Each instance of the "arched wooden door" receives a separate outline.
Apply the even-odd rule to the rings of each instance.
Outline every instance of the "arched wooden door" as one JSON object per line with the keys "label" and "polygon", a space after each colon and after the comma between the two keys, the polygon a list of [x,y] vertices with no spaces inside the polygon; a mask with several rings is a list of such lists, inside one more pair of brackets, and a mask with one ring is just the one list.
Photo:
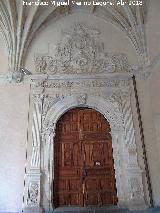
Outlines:
{"label": "arched wooden door", "polygon": [[117,201],[113,161],[112,150],[112,141],[110,133],[110,128],[109,124],[102,114],[92,109],[86,108],[76,108],[71,110],[70,110],[61,117],[57,124],[54,153],[55,166],[54,177],[54,205],[56,206],[93,206],[116,205]]}

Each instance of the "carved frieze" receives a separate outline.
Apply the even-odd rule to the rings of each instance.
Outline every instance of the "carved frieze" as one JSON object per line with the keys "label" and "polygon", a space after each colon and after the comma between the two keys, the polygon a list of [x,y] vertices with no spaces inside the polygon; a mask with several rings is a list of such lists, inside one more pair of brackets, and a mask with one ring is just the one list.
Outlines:
{"label": "carved frieze", "polygon": [[104,43],[100,42],[98,36],[99,32],[95,30],[91,30],[87,28],[81,24],[76,24],[71,32],[67,33],[62,40],[57,46],[54,56],[48,55],[35,55],[35,70],[37,73],[60,74],[90,74],[95,73],[93,74],[104,73],[113,73],[130,72],[130,67],[126,55],[122,54],[106,53],[104,50]]}
{"label": "carved frieze", "polygon": [[124,79],[120,79],[116,78],[116,79],[105,78],[104,80],[100,79],[92,79],[76,80],[50,80],[43,82],[45,81],[35,81],[35,87],[53,88],[59,88],[57,89],[64,88],[70,88],[89,87],[99,88],[100,87],[124,87],[129,86],[129,81]]}

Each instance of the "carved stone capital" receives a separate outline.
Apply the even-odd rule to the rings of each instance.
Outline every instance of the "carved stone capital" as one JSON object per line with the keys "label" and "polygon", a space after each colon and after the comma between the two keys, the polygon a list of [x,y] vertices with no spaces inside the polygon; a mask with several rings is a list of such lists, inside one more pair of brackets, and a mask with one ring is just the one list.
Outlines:
{"label": "carved stone capital", "polygon": [[53,135],[54,137],[55,133],[55,130],[56,124],[53,124],[53,126],[46,127],[45,131],[44,129],[44,134],[48,135],[49,136]]}

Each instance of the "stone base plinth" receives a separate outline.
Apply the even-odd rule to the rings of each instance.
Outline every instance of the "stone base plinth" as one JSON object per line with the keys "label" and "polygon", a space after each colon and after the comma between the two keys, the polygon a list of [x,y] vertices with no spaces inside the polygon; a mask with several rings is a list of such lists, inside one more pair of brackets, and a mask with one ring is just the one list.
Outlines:
{"label": "stone base plinth", "polygon": [[42,208],[38,207],[25,207],[23,211],[25,213],[43,213],[43,212]]}

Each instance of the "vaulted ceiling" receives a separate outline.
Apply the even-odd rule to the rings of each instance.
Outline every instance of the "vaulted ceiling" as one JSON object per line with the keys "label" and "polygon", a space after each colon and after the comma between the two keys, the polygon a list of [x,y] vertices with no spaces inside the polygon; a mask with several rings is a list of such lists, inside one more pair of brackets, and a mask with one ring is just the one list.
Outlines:
{"label": "vaulted ceiling", "polygon": [[[58,7],[53,5],[49,6],[33,5],[31,6],[23,5],[21,0],[0,0],[0,27],[2,32],[5,39],[8,52],[8,65],[10,71],[17,71],[24,67],[26,54],[30,45],[37,33],[40,33],[40,30],[45,28],[50,22],[52,19],[52,22],[57,19],[76,11],[79,6],[72,5],[66,6],[62,6]],[[85,8],[82,8],[93,15],[103,19],[106,21],[110,22],[115,26],[124,32],[125,34],[130,40],[135,49],[138,56],[140,65],[145,66],[149,64],[149,60],[146,41],[145,26],[147,21],[147,17],[149,5],[149,0],[143,0],[143,6],[130,6],[127,4],[124,6],[112,6],[108,5],[104,6],[85,6]],[[38,1],[42,3],[42,0]]]}

